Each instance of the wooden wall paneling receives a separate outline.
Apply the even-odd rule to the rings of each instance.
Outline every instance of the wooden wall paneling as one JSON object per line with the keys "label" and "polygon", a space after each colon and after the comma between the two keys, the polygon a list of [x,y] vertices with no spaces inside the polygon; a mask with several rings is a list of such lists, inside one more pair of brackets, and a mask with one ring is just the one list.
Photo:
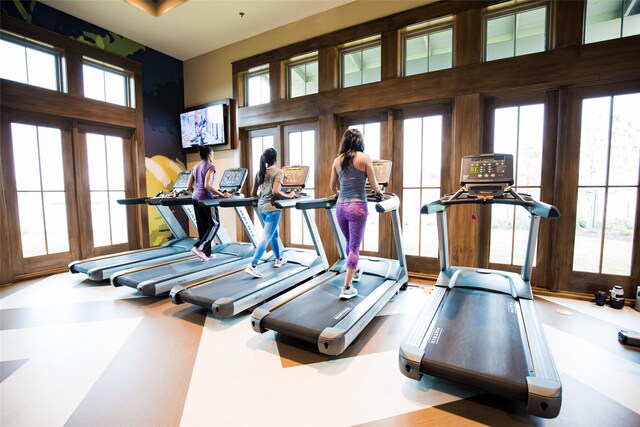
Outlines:
{"label": "wooden wall paneling", "polygon": [[338,50],[333,46],[320,49],[318,55],[319,80],[318,87],[319,92],[324,92],[333,90],[339,88],[338,69]]}
{"label": "wooden wall paneling", "polygon": [[348,112],[382,110],[420,103],[444,100],[471,93],[480,93],[492,96],[510,94],[521,91],[527,92],[553,90],[564,85],[587,85],[599,82],[630,81],[640,76],[640,57],[637,53],[637,47],[640,42],[640,35],[618,40],[607,41],[583,46],[578,49],[571,47],[506,59],[474,64],[407,77],[383,81],[366,85],[324,92],[315,95],[257,106],[241,108],[239,112],[238,125],[242,127],[251,127],[297,119],[301,117],[314,117],[321,113],[329,112],[340,115]]}
{"label": "wooden wall paneling", "polygon": [[558,179],[555,183],[553,201],[561,213],[561,217],[553,221],[549,242],[553,252],[551,263],[551,273],[555,279],[553,286],[556,290],[570,290],[569,284],[572,270],[574,247],[579,158],[581,102],[581,89],[577,88],[570,89],[563,87],[558,91],[559,124],[557,130],[557,158],[555,168],[555,175]]}
{"label": "wooden wall paneling", "polygon": [[270,97],[271,101],[273,101],[286,98],[286,81],[283,70],[282,61],[272,61],[269,65],[269,75]]}
{"label": "wooden wall paneling", "polygon": [[381,80],[385,80],[394,79],[400,76],[400,61],[401,59],[400,38],[397,30],[390,30],[384,32],[381,37],[381,50],[382,54],[381,61]]}
{"label": "wooden wall paneling", "polygon": [[[135,72],[135,80],[136,84],[135,91],[136,106],[135,129],[131,136],[132,150],[133,158],[130,163],[133,169],[132,177],[134,181],[133,197],[138,197],[153,196],[153,194],[148,194],[146,180],[146,154],[144,124],[144,111],[141,69]],[[148,215],[149,209],[145,206],[136,207],[135,220],[138,225],[135,240],[133,244],[135,248],[145,248],[150,246],[149,224]]]}
{"label": "wooden wall paneling", "polygon": [[[454,141],[452,155],[449,161],[451,183],[459,182],[459,173],[462,156],[476,154],[481,150],[481,120],[482,101],[480,93],[456,97],[453,112],[453,123]],[[480,227],[477,220],[472,219],[473,214],[478,218],[482,218],[477,205],[461,205],[448,210],[448,218],[450,245],[451,265],[472,266],[478,266],[480,259],[480,252],[489,248],[482,248],[475,244],[480,238]],[[451,188],[447,192],[454,191],[458,188]]]}
{"label": "wooden wall paneling", "polygon": [[[325,165],[323,172],[318,174],[318,179],[316,183],[316,198],[331,196],[330,187],[330,169],[334,159],[338,150],[339,138],[338,130],[339,124],[337,118],[332,114],[322,114],[318,119],[318,140],[317,165]],[[338,259],[338,252],[336,248],[336,243],[333,236],[326,213],[322,212],[317,218],[317,224],[320,236],[323,238],[323,244],[330,264],[332,264]]]}
{"label": "wooden wall paneling", "polygon": [[64,53],[66,62],[68,93],[80,96],[84,96],[83,71],[83,58],[81,54],[77,52],[69,51]]}
{"label": "wooden wall paneling", "polygon": [[[388,110],[381,115],[381,159],[392,160],[392,174],[390,178],[389,187],[385,191],[390,192],[394,187],[394,171],[402,169],[402,164],[397,162],[393,162],[394,130],[395,126],[395,117],[392,110]],[[380,219],[379,224],[379,256],[383,258],[397,258],[397,251],[395,243],[393,239],[393,228],[390,214],[379,215]],[[402,145],[400,142],[395,145]]]}
{"label": "wooden wall paneling", "polygon": [[5,242],[16,242],[19,238],[12,220],[13,209],[9,209],[10,203],[8,197],[9,189],[7,188],[8,184],[12,179],[13,167],[12,153],[9,148],[11,139],[10,132],[10,118],[3,112],[1,120],[1,133],[0,137],[3,142],[0,146],[0,176],[3,180],[0,184],[0,233],[5,243],[0,246],[0,285],[10,283],[13,279],[13,254],[16,250],[15,246]]}
{"label": "wooden wall paneling", "polygon": [[551,23],[552,48],[572,46],[577,46],[581,44],[582,40],[586,0],[574,0],[570,1],[558,1],[552,2],[553,12],[553,17]]}
{"label": "wooden wall paneling", "polygon": [[77,190],[76,185],[76,171],[74,159],[73,134],[73,128],[70,123],[66,122],[62,129],[62,135],[63,158],[65,171],[64,172],[64,178],[66,197],[68,230],[69,236],[69,258],[66,262],[67,264],[74,260],[80,259],[82,255],[82,249],[80,241],[80,221],[76,199]]}
{"label": "wooden wall paneling", "polygon": [[[91,208],[89,188],[89,181],[88,170],[85,168],[75,168],[76,198],[79,214],[78,219],[80,231],[79,239],[80,243],[81,251],[80,259],[94,256],[93,249],[93,236],[91,232]],[[87,164],[87,159],[86,139],[84,134],[79,132],[77,122],[72,123],[72,137],[74,149],[75,164]]]}
{"label": "wooden wall paneling", "polygon": [[[559,91],[548,91],[545,96],[545,111],[543,137],[542,167],[541,174],[541,192],[540,201],[554,205],[555,186],[558,185],[556,174],[556,158],[558,139],[557,130],[560,126]],[[556,221],[542,218],[540,226],[536,266],[534,270],[533,285],[546,288],[552,291],[558,291],[557,283],[551,266],[555,252],[547,249],[552,248],[552,234]]]}
{"label": "wooden wall paneling", "polygon": [[454,34],[454,67],[459,67],[471,64],[481,63],[482,54],[482,45],[483,35],[482,13],[480,9],[470,9],[459,13],[456,17]]}

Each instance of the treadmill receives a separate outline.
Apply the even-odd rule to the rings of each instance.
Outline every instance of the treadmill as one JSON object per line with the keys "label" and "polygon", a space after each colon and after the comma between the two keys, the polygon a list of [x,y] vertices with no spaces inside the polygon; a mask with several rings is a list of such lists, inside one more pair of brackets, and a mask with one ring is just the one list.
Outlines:
{"label": "treadmill", "polygon": [[[303,210],[303,216],[310,233],[314,248],[313,250],[297,248],[283,248],[282,257],[287,260],[286,264],[279,268],[272,267],[276,257],[270,252],[265,255],[257,267],[262,274],[263,278],[255,278],[245,273],[244,269],[250,260],[236,270],[219,276],[184,286],[175,286],[170,293],[171,301],[178,305],[185,302],[207,308],[217,317],[230,317],[249,309],[327,270],[329,264],[315,223],[309,212]],[[300,198],[306,196],[302,191],[305,185],[309,171],[308,166],[284,166],[284,179],[282,189],[286,191],[295,191]],[[219,202],[221,207],[257,206],[258,198],[250,198],[224,199]],[[274,205],[282,210],[294,208],[299,198],[275,201]]]}
{"label": "treadmill", "polygon": [[[257,332],[263,333],[270,329],[317,345],[319,352],[330,355],[339,355],[354,341],[368,324],[392,297],[401,289],[406,289],[408,276],[402,240],[401,225],[398,209],[400,204],[398,196],[386,192],[383,198],[377,199],[374,191],[369,189],[367,202],[375,204],[376,211],[380,214],[388,213],[391,215],[397,259],[388,259],[361,255],[358,266],[363,268],[363,273],[359,282],[353,284],[358,290],[358,295],[352,299],[343,300],[339,298],[346,272],[346,257],[345,240],[337,224],[335,209],[336,197],[303,201],[298,202],[296,207],[304,212],[310,209],[324,208],[328,215],[331,229],[338,247],[339,259],[327,272],[255,309],[251,317],[252,328]],[[391,162],[386,160],[373,161],[377,180],[384,188],[388,184],[391,172]]]}
{"label": "treadmill", "polygon": [[[190,251],[197,239],[189,237],[169,207],[161,204],[162,200],[176,197],[186,191],[190,174],[190,171],[182,171],[177,177],[171,192],[167,193],[158,193],[155,197],[121,199],[116,201],[123,205],[147,204],[155,207],[173,234],[173,239],[158,247],[130,251],[73,261],[68,266],[70,273],[85,273],[90,280],[98,281],[107,279],[117,271],[156,263],[161,259],[166,261],[184,258]],[[195,224],[195,216],[192,206],[182,206],[191,222]]]}
{"label": "treadmill", "polygon": [[[217,257],[205,263],[193,255],[185,259],[163,262],[148,266],[116,272],[110,277],[110,281],[113,286],[127,286],[137,289],[143,296],[155,296],[167,293],[175,286],[194,282],[205,278],[209,278],[236,269],[246,264],[249,258],[253,256],[257,242],[255,237],[256,233],[244,207],[234,207],[245,230],[251,239],[252,243],[240,242],[230,242],[227,233],[215,217],[216,225],[209,233],[217,237],[219,244],[212,246],[212,253]],[[244,185],[248,172],[246,168],[233,168],[225,170],[220,181],[219,191],[231,193],[233,198],[243,197],[239,192],[240,188]],[[172,199],[161,200],[161,204],[169,206],[180,205],[192,205],[193,200],[190,194]],[[221,200],[229,200],[222,198],[215,198],[201,201],[202,205],[212,209],[218,206]]]}
{"label": "treadmill", "polygon": [[[437,214],[440,271],[434,290],[419,314],[410,332],[401,345],[399,353],[399,368],[405,376],[417,380],[426,374],[477,387],[494,394],[526,402],[529,414],[547,418],[556,417],[560,411],[562,386],[535,309],[530,282],[537,240],[540,217],[557,218],[561,215],[556,207],[534,200],[530,196],[517,193],[513,188],[513,156],[506,154],[485,154],[463,157],[461,169],[461,189],[421,208],[421,214]],[[446,212],[451,205],[470,204],[503,204],[521,206],[531,214],[528,242],[521,274],[471,267],[449,266],[447,221]]]}

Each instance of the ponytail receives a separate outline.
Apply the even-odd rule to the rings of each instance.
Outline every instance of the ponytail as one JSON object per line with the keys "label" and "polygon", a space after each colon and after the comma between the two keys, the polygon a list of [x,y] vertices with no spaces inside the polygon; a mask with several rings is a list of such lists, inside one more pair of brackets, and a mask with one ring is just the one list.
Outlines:
{"label": "ponytail", "polygon": [[356,129],[347,129],[343,136],[338,154],[343,156],[342,157],[340,164],[342,170],[345,170],[353,164],[357,152],[364,152],[364,140],[361,132]]}
{"label": "ponytail", "polygon": [[261,185],[264,183],[266,175],[267,166],[274,165],[277,159],[277,150],[274,148],[267,148],[262,154],[260,158],[260,162],[258,176],[258,184]]}

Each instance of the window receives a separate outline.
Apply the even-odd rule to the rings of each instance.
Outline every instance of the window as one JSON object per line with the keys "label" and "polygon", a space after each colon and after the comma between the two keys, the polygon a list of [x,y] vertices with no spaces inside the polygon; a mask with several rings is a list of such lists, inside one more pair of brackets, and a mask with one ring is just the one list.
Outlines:
{"label": "window", "polygon": [[245,77],[245,86],[246,90],[245,99],[247,106],[251,106],[258,105],[270,102],[270,79],[267,65],[251,70]]}
{"label": "window", "polygon": [[449,17],[443,19],[407,28],[407,33],[403,35],[403,65],[404,75],[408,76],[438,70],[452,68],[453,37],[453,29],[451,24],[443,26],[442,24],[453,20]]}
{"label": "window", "polygon": [[132,80],[126,72],[85,60],[83,68],[84,95],[89,98],[107,102],[123,106],[134,106],[133,93],[131,86],[133,85]]}
{"label": "window", "polygon": [[381,48],[378,36],[364,41],[357,42],[357,47],[343,49],[340,56],[341,60],[341,68],[342,86],[343,88],[381,81]]}
{"label": "window", "polygon": [[62,141],[60,129],[26,124],[12,123],[11,127],[20,232],[22,247],[22,256],[25,258],[69,251],[69,241]]}
{"label": "window", "polygon": [[86,138],[92,225],[94,247],[107,246],[128,242],[127,218],[125,206],[117,204],[117,200],[125,198],[124,150],[122,138],[99,134],[87,133]]}
{"label": "window", "polygon": [[587,0],[586,5],[586,9],[584,39],[584,43],[590,43],[635,35],[640,34],[640,2],[627,0]]}
{"label": "window", "polygon": [[574,271],[624,275],[630,275],[636,219],[640,152],[640,120],[637,114],[637,107],[640,103],[640,93],[624,95],[599,97],[582,100],[582,109],[577,210],[573,267]]}
{"label": "window", "polygon": [[[380,159],[381,147],[380,135],[381,129],[379,122],[363,124],[353,124],[348,127],[359,130],[363,135],[365,146],[365,151],[374,161]],[[367,221],[365,236],[362,243],[361,250],[375,252],[379,252],[379,215],[375,210],[374,205],[368,203],[368,209],[369,213]]]}
{"label": "window", "polygon": [[[289,165],[304,165],[309,166],[309,174],[304,192],[308,194],[311,198],[315,198],[315,184],[314,180],[315,170],[315,161],[316,134],[315,130],[305,130],[301,131],[287,132],[288,140],[287,146]],[[301,211],[294,209],[289,209],[290,220],[289,233],[290,243],[293,245],[305,245],[312,246],[313,242]],[[315,212],[312,209],[309,213],[315,222]]]}
{"label": "window", "polygon": [[287,65],[288,85],[288,93],[291,98],[318,93],[318,65],[317,52],[315,52],[302,58],[294,58],[291,63]]}
{"label": "window", "polygon": [[402,213],[403,243],[407,255],[430,257],[436,258],[438,254],[438,238],[435,215],[420,215],[420,209],[423,204],[436,200],[440,197],[441,173],[441,156],[443,115],[434,115],[407,119],[404,120]]}
{"label": "window", "polygon": [[[518,192],[531,195],[534,199],[539,200],[541,192],[542,152],[543,144],[544,114],[544,104],[532,104],[534,105],[516,106],[496,109],[494,123],[495,132],[493,145],[495,153],[513,154],[514,158],[514,172],[515,186]],[[522,265],[528,239],[529,215],[524,209],[506,205],[492,205],[491,226],[490,262],[511,265]]]}
{"label": "window", "polygon": [[6,79],[39,87],[58,91],[62,91],[61,78],[60,55],[51,47],[33,42],[33,44],[25,40],[20,40],[7,37],[3,34],[0,40],[0,56],[3,58],[0,65],[0,78]]}
{"label": "window", "polygon": [[486,15],[485,24],[485,59],[488,61],[546,51],[548,42],[547,31],[547,5],[537,3],[525,9],[491,12]]}

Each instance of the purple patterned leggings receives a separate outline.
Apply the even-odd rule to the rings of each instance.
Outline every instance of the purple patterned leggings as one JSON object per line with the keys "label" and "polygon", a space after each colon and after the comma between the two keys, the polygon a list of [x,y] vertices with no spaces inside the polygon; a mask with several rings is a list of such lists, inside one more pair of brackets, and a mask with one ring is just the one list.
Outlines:
{"label": "purple patterned leggings", "polygon": [[359,250],[363,239],[368,213],[367,202],[345,202],[337,204],[336,213],[338,224],[346,240],[347,258],[347,268],[356,269],[358,265],[359,255]]}

